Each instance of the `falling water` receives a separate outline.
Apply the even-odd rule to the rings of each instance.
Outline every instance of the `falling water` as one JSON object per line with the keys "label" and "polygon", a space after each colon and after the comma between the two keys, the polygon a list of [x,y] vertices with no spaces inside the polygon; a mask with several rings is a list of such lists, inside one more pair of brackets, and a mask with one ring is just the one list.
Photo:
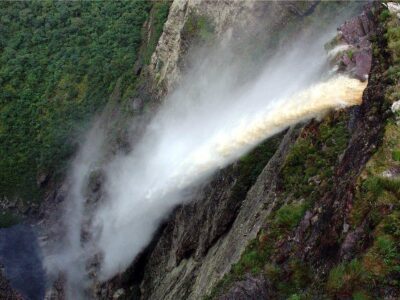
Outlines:
{"label": "falling water", "polygon": [[[301,41],[275,56],[265,65],[264,71],[250,81],[241,81],[237,71],[240,67],[226,62],[226,49],[198,58],[198,63],[188,72],[180,85],[167,99],[147,127],[141,139],[130,153],[118,155],[101,167],[105,178],[102,184],[102,200],[92,211],[85,211],[86,194],[85,187],[94,168],[98,167],[102,154],[104,135],[97,124],[91,132],[74,162],[69,176],[71,185],[65,221],[68,225],[63,246],[56,251],[48,251],[46,259],[46,269],[65,272],[70,286],[70,298],[79,298],[77,285],[85,286],[89,282],[86,275],[88,263],[97,257],[98,265],[94,275],[98,280],[103,281],[126,269],[132,261],[150,241],[159,224],[175,206],[188,200],[186,191],[210,177],[215,171],[228,165],[269,137],[295,124],[323,115],[332,110],[359,104],[366,83],[344,76],[328,76],[326,58],[321,41],[325,39],[312,41]],[[89,234],[89,241],[83,242],[81,236],[83,223],[87,220],[85,231]]]}

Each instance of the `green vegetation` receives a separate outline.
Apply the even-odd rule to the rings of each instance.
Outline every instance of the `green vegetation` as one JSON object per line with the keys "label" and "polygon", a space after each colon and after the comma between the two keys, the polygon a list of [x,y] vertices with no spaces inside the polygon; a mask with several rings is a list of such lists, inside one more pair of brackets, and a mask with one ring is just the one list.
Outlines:
{"label": "green vegetation", "polygon": [[340,264],[332,269],[329,274],[327,282],[327,289],[328,293],[336,294],[340,291],[341,295],[352,295],[353,291],[363,280],[365,275],[362,263],[359,260],[355,259],[348,263],[344,263]]}
{"label": "green vegetation", "polygon": [[136,76],[133,71],[133,66],[137,58],[143,35],[142,25],[148,18],[150,10],[154,6],[153,21],[155,34],[151,35],[150,45],[144,51],[144,59],[147,63],[161,33],[163,24],[168,14],[169,2],[139,1],[130,1],[101,2],[95,1],[39,1],[17,2],[5,1],[0,3],[2,13],[0,17],[0,191],[0,197],[10,197],[19,196],[25,199],[34,199],[39,197],[39,191],[36,185],[36,177],[38,173],[53,174],[63,172],[62,168],[76,147],[75,138],[84,131],[92,116],[102,109],[118,83],[121,94],[134,83]]}
{"label": "green vegetation", "polygon": [[354,55],[354,51],[351,49],[347,51],[347,56],[348,56],[350,60],[352,60]]}
{"label": "green vegetation", "polygon": [[400,161],[400,150],[396,150],[398,149],[392,151],[392,156],[393,160],[398,161]]}
{"label": "green vegetation", "polygon": [[282,192],[281,199],[300,199],[278,206],[268,217],[263,228],[258,234],[257,238],[251,241],[243,253],[240,259],[217,285],[211,294],[207,298],[212,299],[229,289],[232,283],[242,279],[246,273],[263,274],[271,281],[276,288],[278,293],[283,298],[301,299],[305,287],[310,284],[312,276],[309,266],[305,263],[294,258],[289,260],[286,270],[282,270],[279,266],[271,262],[271,257],[279,253],[279,247],[298,225],[307,209],[311,207],[313,201],[322,195],[331,186],[333,171],[339,156],[347,146],[349,135],[347,128],[347,114],[343,111],[334,113],[328,116],[320,123],[313,122],[302,131],[295,144],[287,156],[281,171],[281,186]]}
{"label": "green vegetation", "polygon": [[383,10],[379,18],[386,24],[387,31],[385,35],[387,42],[387,49],[392,59],[392,63],[387,71],[387,75],[388,79],[392,81],[392,85],[388,89],[386,99],[390,103],[396,101],[400,98],[400,88],[397,82],[400,77],[400,21],[396,15],[391,15],[388,10]]}
{"label": "green vegetation", "polygon": [[214,35],[214,25],[208,17],[204,16],[197,15],[192,13],[187,20],[182,31],[182,35],[185,40],[189,40],[197,44],[209,43],[212,39]]}
{"label": "green vegetation", "polygon": [[[346,126],[346,115],[343,111],[340,115],[331,115],[324,120],[320,125],[312,124],[308,130],[303,132],[302,136],[298,140],[287,157],[284,165],[282,169],[282,185],[287,194],[292,193],[295,198],[304,198],[311,202],[321,195],[324,190],[332,184],[333,168],[338,159],[338,156],[346,149],[349,136]],[[320,188],[315,188],[318,184]]]}
{"label": "green vegetation", "polygon": [[261,172],[275,152],[278,147],[280,142],[282,138],[282,134],[278,134],[262,143],[249,153],[241,158],[238,162],[235,172],[237,175],[237,179],[232,189],[231,197],[237,201],[243,201],[246,196],[247,192],[250,188],[255,182]]}
{"label": "green vegetation", "polygon": [[283,229],[290,230],[294,229],[298,224],[302,217],[303,217],[305,210],[306,207],[304,203],[294,203],[289,205],[287,204],[283,205],[276,213],[275,220],[274,218],[275,225],[279,228]]}
{"label": "green vegetation", "polygon": [[[363,224],[368,224],[371,231],[370,235],[372,240],[368,248],[356,258],[358,268],[353,268],[350,263],[344,262],[331,270],[327,286],[328,291],[334,296],[347,295],[352,292],[353,299],[372,299],[373,291],[377,289],[399,288],[400,262],[400,182],[399,174],[400,166],[400,129],[394,119],[398,116],[393,116],[386,123],[382,144],[369,161],[359,179],[357,186],[355,199],[349,217],[350,224],[355,228]],[[400,76],[400,66],[400,24],[396,16],[389,15],[385,9],[380,16],[380,20],[386,23],[387,29],[388,50],[392,58],[392,65],[386,74],[389,86],[386,91],[385,102],[390,105],[394,100],[398,100],[399,90],[397,83]]]}
{"label": "green vegetation", "polygon": [[[349,262],[344,262],[330,270],[326,287],[328,293],[334,296],[340,296],[353,295],[353,298],[362,299],[369,299],[367,295],[371,294],[372,289],[376,287],[391,286],[398,287],[400,283],[398,279],[398,274],[400,274],[400,257],[398,239],[378,227],[374,234],[375,238],[372,246],[363,255]],[[396,226],[396,231],[400,229]]]}
{"label": "green vegetation", "polygon": [[269,216],[264,227],[259,233],[256,239],[252,240],[243,252],[239,261],[233,265],[231,271],[225,275],[206,299],[212,299],[221,294],[229,288],[233,282],[243,279],[245,273],[260,274],[264,275],[277,286],[279,292],[288,297],[302,287],[308,282],[310,277],[308,268],[304,263],[294,259],[290,261],[289,268],[292,270],[290,278],[285,277],[278,266],[269,263],[269,258],[276,252],[276,244],[283,240],[286,234],[297,225],[303,216],[306,206],[302,203],[291,203],[283,206]]}
{"label": "green vegetation", "polygon": [[350,214],[350,224],[356,227],[368,216],[374,224],[378,224],[382,218],[382,212],[386,211],[387,207],[392,205],[399,206],[400,188],[400,179],[393,176],[392,172],[396,173],[398,168],[400,168],[399,162],[394,151],[400,147],[400,130],[393,121],[389,121],[385,128],[385,133],[383,139],[383,144],[368,163],[366,169],[360,177],[360,181],[358,185],[356,196],[352,210]]}
{"label": "green vegetation", "polygon": [[399,21],[395,18],[390,18],[386,36],[388,41],[388,48],[392,54],[393,62],[396,64],[400,62],[400,32]]}
{"label": "green vegetation", "polygon": [[153,11],[152,18],[152,24],[151,28],[153,32],[151,34],[146,49],[143,54],[143,59],[145,64],[149,64],[152,55],[157,45],[157,43],[162,33],[164,24],[168,16],[169,11],[170,3],[169,1],[161,1],[159,2],[154,2],[152,10]]}

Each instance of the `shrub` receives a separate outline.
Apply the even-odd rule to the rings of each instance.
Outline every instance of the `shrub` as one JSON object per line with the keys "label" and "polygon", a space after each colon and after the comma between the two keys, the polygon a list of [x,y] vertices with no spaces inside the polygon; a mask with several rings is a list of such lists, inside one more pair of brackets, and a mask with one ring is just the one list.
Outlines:
{"label": "shrub", "polygon": [[345,264],[341,264],[335,267],[330,271],[327,283],[327,289],[334,292],[338,291],[344,286],[345,280],[344,278],[345,274]]}
{"label": "shrub", "polygon": [[393,160],[398,161],[400,161],[400,150],[395,150],[392,152],[392,156]]}
{"label": "shrub", "polygon": [[329,274],[326,287],[329,293],[334,294],[349,294],[360,285],[364,279],[364,271],[362,263],[358,259],[354,259],[348,263],[342,263],[332,269]]}
{"label": "shrub", "polygon": [[393,236],[397,239],[400,239],[400,212],[397,211],[387,216],[384,220],[382,226],[385,233]]}
{"label": "shrub", "polygon": [[385,264],[390,264],[392,260],[396,258],[398,256],[395,242],[393,240],[389,235],[382,235],[384,236],[379,236],[376,240],[376,246],[377,250],[382,257],[383,257]]}
{"label": "shrub", "polygon": [[299,222],[303,216],[305,212],[306,207],[304,203],[295,203],[291,204],[287,204],[282,206],[276,213],[276,215],[274,221],[275,225],[280,228],[289,230],[292,229],[297,226]]}
{"label": "shrub", "polygon": [[353,300],[369,300],[370,298],[366,292],[362,291],[357,291],[352,294]]}
{"label": "shrub", "polygon": [[286,158],[286,160],[282,168],[282,184],[286,193],[291,193],[297,198],[307,198],[313,200],[323,193],[322,189],[315,189],[315,182],[311,179],[316,178],[328,188],[332,183],[333,170],[339,156],[346,148],[349,136],[346,125],[346,115],[342,112],[335,115],[330,115],[324,122],[317,124],[311,124],[309,128],[305,128]]}

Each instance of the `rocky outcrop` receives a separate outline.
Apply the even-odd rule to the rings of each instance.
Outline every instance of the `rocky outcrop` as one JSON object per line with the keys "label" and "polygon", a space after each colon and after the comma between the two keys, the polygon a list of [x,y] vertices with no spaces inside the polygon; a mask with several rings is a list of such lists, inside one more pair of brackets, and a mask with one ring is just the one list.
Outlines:
{"label": "rocky outcrop", "polygon": [[[214,179],[194,201],[179,208],[175,211],[149,255],[144,271],[144,276],[141,286],[142,299],[199,299],[208,294],[219,280],[230,271],[232,265],[239,260],[249,241],[254,239],[264,224],[266,218],[275,210],[282,205],[282,199],[279,195],[280,169],[299,133],[299,129],[290,129],[282,140],[278,149],[259,176],[256,182],[243,198],[231,208],[227,205],[232,186],[229,180],[230,171],[220,173]],[[370,66],[368,62],[371,57],[370,44],[368,40],[372,27],[370,18],[365,25],[365,15],[342,27],[342,38],[360,51],[355,62],[356,70],[354,74],[360,78],[368,74]],[[257,292],[260,300],[269,291],[264,280],[248,277],[234,285],[221,299],[242,299],[256,299]],[[354,135],[359,137],[359,142],[354,142],[353,147],[357,147],[368,140],[366,149],[357,149],[366,155],[359,155],[360,161],[355,169],[357,174],[376,145],[372,142],[382,129],[378,127],[368,129],[368,136],[359,136],[362,129],[358,129]],[[299,233],[290,243],[303,238],[300,232],[302,230],[308,234],[309,226],[322,221],[329,223],[330,218],[319,216],[326,210],[323,206],[315,212],[309,212],[301,223],[303,229],[299,229]],[[356,128],[363,126],[368,109],[361,108],[361,114],[355,115],[353,121]],[[284,262],[288,255],[284,252],[299,246],[284,243],[279,261]],[[173,81],[179,80],[178,62],[171,72]],[[325,233],[321,226],[313,225],[314,230],[321,234]],[[353,238],[350,235],[344,247],[351,248]],[[162,52],[159,58],[155,52],[152,62],[164,59]],[[307,248],[305,243],[301,253],[308,253],[312,248]],[[217,227],[222,227],[221,234],[214,234]],[[309,256],[324,252],[319,248]],[[166,41],[160,40],[161,47],[167,47]],[[227,220],[228,226],[220,225],[221,220]],[[171,80],[165,86],[174,87]],[[353,236],[361,235],[358,230]],[[367,32],[362,26],[369,26]],[[223,25],[218,29],[221,34]],[[380,121],[376,119],[376,127]],[[346,179],[345,172],[341,176]],[[349,64],[348,70],[353,69]]]}
{"label": "rocky outcrop", "polygon": [[330,50],[330,55],[333,56],[334,63],[338,65],[339,71],[348,73],[354,76],[354,77],[363,81],[367,79],[371,68],[372,50],[370,38],[374,33],[373,17],[370,9],[366,9],[361,15],[353,17],[338,28],[339,33],[335,39],[329,46],[334,48]]}
{"label": "rocky outcrop", "polygon": [[269,299],[275,296],[266,280],[262,276],[256,277],[250,276],[252,275],[247,275],[245,280],[235,283],[233,287],[225,294],[218,299],[221,300],[250,300]]}
{"label": "rocky outcrop", "polygon": [[[280,253],[281,257],[288,257],[293,248],[297,248],[296,252],[301,260],[311,260],[313,264],[321,264],[326,258],[326,253],[348,255],[356,238],[360,241],[365,233],[363,225],[349,232],[345,231],[346,217],[349,207],[354,200],[354,186],[358,177],[365,165],[379,145],[383,133],[384,123],[387,108],[384,102],[385,84],[379,81],[381,75],[388,61],[381,61],[376,56],[372,66],[372,76],[364,93],[363,102],[357,115],[355,127],[346,150],[341,156],[340,161],[335,169],[334,184],[331,190],[316,204],[311,217],[315,219],[307,234],[301,235],[292,241],[290,246],[283,247],[284,250]],[[344,232],[345,238],[341,246],[337,244],[338,237]]]}
{"label": "rocky outcrop", "polygon": [[[195,201],[178,210],[163,233],[149,259],[147,264],[141,289],[143,299],[197,299],[211,291],[213,286],[224,274],[228,272],[232,264],[239,259],[248,241],[255,238],[265,218],[273,209],[276,199],[273,188],[276,184],[278,171],[291,145],[297,136],[298,130],[291,129],[283,138],[278,150],[258,177],[257,181],[240,204],[240,210],[233,223],[227,232],[222,236],[204,253],[197,249],[196,244],[182,244],[186,237],[197,237],[203,235],[202,239],[212,238],[212,231],[203,230],[204,228],[218,226],[218,220],[224,220],[224,204],[225,198],[215,197],[216,192],[230,193],[229,189],[224,191],[218,176],[208,189],[216,189],[216,191],[206,194]],[[209,212],[209,217],[199,218],[200,223],[193,224],[193,215],[187,212],[196,212],[196,215],[202,216],[198,209]],[[183,260],[176,260],[176,254],[185,250],[187,246],[192,247],[198,252],[192,250],[193,255],[189,252]]]}
{"label": "rocky outcrop", "polygon": [[[153,88],[159,96],[165,95],[172,90],[180,81],[184,70],[185,55],[191,43],[195,42],[193,36],[188,39],[185,35],[185,26],[199,15],[212,31],[212,35],[220,40],[225,39],[231,40],[238,38],[244,44],[243,36],[251,36],[261,44],[267,35],[282,27],[282,22],[286,22],[287,18],[293,15],[301,17],[310,13],[315,8],[319,1],[302,2],[290,1],[281,2],[267,1],[230,1],[218,0],[214,1],[194,0],[174,0],[171,6],[169,16],[155,51],[152,56],[151,63],[148,70],[153,82]],[[203,28],[196,28],[197,31]]]}

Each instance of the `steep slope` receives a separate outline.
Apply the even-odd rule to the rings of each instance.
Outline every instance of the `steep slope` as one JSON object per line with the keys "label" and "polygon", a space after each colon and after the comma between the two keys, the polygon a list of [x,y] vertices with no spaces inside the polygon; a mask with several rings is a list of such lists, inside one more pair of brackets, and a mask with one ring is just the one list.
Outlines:
{"label": "steep slope", "polygon": [[[375,6],[375,25],[379,23],[374,41],[374,53],[369,81],[361,107],[333,114],[321,122],[312,122],[304,128],[285,159],[278,173],[278,184],[274,189],[277,203],[263,221],[263,226],[256,238],[249,244],[239,260],[214,290],[210,298],[231,299],[257,299],[261,297],[283,299],[319,299],[323,298],[346,299],[397,299],[400,294],[398,283],[399,272],[397,211],[398,207],[397,189],[396,167],[395,157],[390,154],[396,150],[398,129],[394,124],[394,118],[389,109],[398,80],[392,73],[387,73],[388,66],[396,67],[396,58],[393,46],[399,21],[394,15],[388,23],[381,23],[387,16],[387,11]],[[389,36],[389,48],[385,38]],[[388,55],[388,47],[392,55]]]}
{"label": "steep slope", "polygon": [[[279,136],[263,145],[278,149],[270,161],[271,154],[262,154],[262,146],[248,156],[250,161],[255,158],[249,168],[256,167],[258,171],[252,174],[253,178],[242,185],[240,174],[248,175],[240,171],[242,161],[218,174],[204,189],[199,191],[192,203],[176,209],[172,216],[143,257],[133,267],[130,272],[112,281],[109,287],[118,287],[122,279],[124,288],[130,289],[129,276],[137,282],[144,267],[144,276],[141,286],[142,299],[177,299],[185,298],[198,299],[211,292],[218,280],[228,273],[232,265],[239,260],[248,242],[255,238],[265,224],[265,219],[276,212],[283,205],[280,215],[286,218],[286,214],[298,221],[315,200],[309,201],[301,200],[302,190],[297,192],[295,188],[302,188],[311,176],[319,183],[318,172],[311,170],[311,174],[294,173],[294,179],[289,177],[288,182],[307,180],[285,189],[287,194],[296,193],[297,200],[284,194],[282,179],[282,169],[300,132],[302,137],[308,135],[306,131],[318,132],[321,125],[323,141],[318,142],[318,137],[310,144],[319,142],[313,152],[320,152],[320,168],[325,171],[324,176],[329,177],[340,153],[344,151],[354,130],[354,122],[361,122],[355,109],[350,112],[351,118],[345,112],[333,115],[321,123],[312,123],[311,129],[292,129],[283,136]],[[158,84],[167,90],[173,88],[174,83],[179,80],[180,73],[177,69],[177,61],[182,60],[180,66],[185,66],[182,56],[187,49],[182,46],[181,33],[187,32],[181,22],[187,22],[185,11],[190,11],[191,6],[177,2],[171,8],[171,13],[164,32],[152,61],[151,72],[158,69],[161,73],[155,73],[154,78],[160,78]],[[299,8],[278,5],[275,10],[267,6],[264,11],[275,14],[279,11],[284,16],[295,16],[288,26],[304,21],[304,13],[298,14]],[[252,268],[251,264],[256,262],[245,256],[244,260],[250,259],[250,265],[243,268],[239,264],[238,273],[232,277],[225,277],[224,282],[231,282],[240,278]],[[320,192],[306,192],[316,198],[324,194],[322,189]],[[269,28],[268,35],[274,26],[286,26],[278,21]],[[283,224],[285,230],[296,226],[289,221],[289,225]],[[309,7],[304,8],[306,12],[310,9],[315,9],[315,5],[309,3]],[[376,140],[377,132],[371,131],[371,139]],[[326,191],[333,187],[330,181],[325,186]],[[332,148],[325,149],[325,143],[333,144]],[[268,160],[269,162],[260,175],[261,168]],[[222,28],[217,21],[212,28]],[[250,10],[250,16],[259,15]],[[263,160],[256,157],[260,152]],[[170,56],[177,48],[181,50]],[[346,129],[349,122],[352,129]],[[370,155],[368,147],[365,156]],[[251,252],[250,257],[257,255]],[[170,73],[171,77],[163,76]],[[226,283],[221,285],[226,289]],[[201,28],[201,21],[197,26]],[[297,147],[293,151],[299,151]]]}
{"label": "steep slope", "polygon": [[[361,106],[333,112],[324,118],[290,128],[266,141],[235,163],[219,171],[208,181],[191,193],[183,204],[176,208],[160,227],[153,240],[127,271],[102,284],[94,283],[85,296],[103,299],[194,299],[209,298],[232,299],[308,299],[335,298],[340,299],[399,298],[399,264],[398,159],[397,103],[393,108],[395,115],[389,110],[391,103],[397,99],[399,21],[381,5],[377,4],[339,29],[343,34],[327,47],[340,72],[347,72],[362,80],[369,71],[373,51],[371,72]],[[99,122],[102,130],[106,133],[102,160],[106,161],[122,153],[129,153],[165,97],[178,87],[199,48],[207,48],[221,40],[229,42],[232,47],[232,58],[240,57],[246,64],[241,72],[250,78],[260,70],[262,63],[282,44],[298,34],[299,27],[305,36],[313,36],[312,24],[318,23],[318,30],[327,25],[324,18],[347,11],[349,16],[354,15],[351,3],[227,1],[176,0],[171,5],[167,21],[163,28],[163,22],[168,13],[169,3],[157,2],[152,7],[142,29],[143,39],[134,64],[130,61],[129,72],[121,77],[117,76],[108,90],[111,94]],[[49,189],[41,210],[42,246],[64,234],[58,210],[66,201],[72,182],[43,179]],[[102,200],[104,174],[101,166],[90,170],[85,180],[84,211],[87,218],[79,224],[79,238],[81,245],[91,238],[86,228],[91,221],[91,213]],[[47,294],[48,299],[64,299],[63,274],[59,274],[58,280]],[[95,256],[85,267],[95,283],[99,264]],[[4,280],[6,294],[14,295]]]}

